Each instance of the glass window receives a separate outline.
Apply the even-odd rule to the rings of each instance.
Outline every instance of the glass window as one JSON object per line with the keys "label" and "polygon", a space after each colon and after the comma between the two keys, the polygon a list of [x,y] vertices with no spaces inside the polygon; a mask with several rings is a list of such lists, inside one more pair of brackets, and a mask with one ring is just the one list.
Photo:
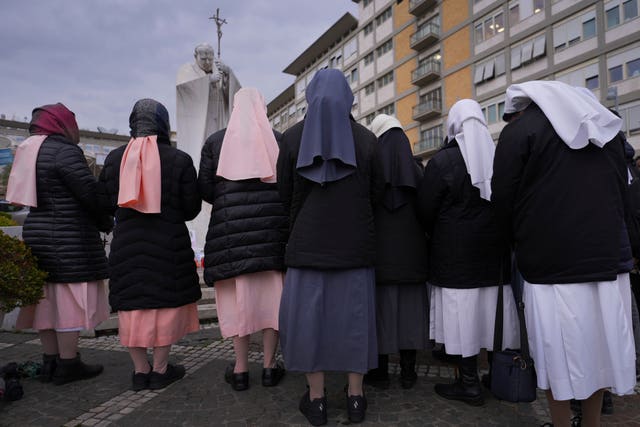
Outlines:
{"label": "glass window", "polygon": [[505,54],[500,54],[502,55],[498,55],[495,59],[495,76],[499,76],[505,73]]}
{"label": "glass window", "polygon": [[599,85],[599,76],[595,76],[589,77],[585,79],[585,87],[592,90],[598,89]]}
{"label": "glass window", "polygon": [[622,65],[618,65],[609,69],[609,81],[611,82],[615,82],[619,81],[623,79]]}
{"label": "glass window", "polygon": [[509,22],[512,27],[520,21],[519,14],[519,4],[515,5],[509,9]]}
{"label": "glass window", "polygon": [[517,46],[511,49],[511,69],[515,69],[521,66],[521,46]]}
{"label": "glass window", "polygon": [[546,44],[546,35],[543,34],[542,36],[537,38],[534,40],[533,51],[533,58],[537,58],[543,56],[544,56],[545,52]]}
{"label": "glass window", "polygon": [[481,42],[484,40],[483,35],[483,28],[482,23],[480,23],[475,26],[475,38],[476,44]]}
{"label": "glass window", "polygon": [[638,16],[638,7],[637,0],[629,0],[625,2],[623,2],[624,20],[629,20],[634,18]]}
{"label": "glass window", "polygon": [[495,16],[494,21],[494,25],[495,35],[504,31],[504,20],[503,15],[504,14],[500,13]]}
{"label": "glass window", "polygon": [[533,0],[534,15],[535,14],[536,14],[543,11],[544,9],[544,0]]}
{"label": "glass window", "polygon": [[627,78],[630,78],[640,76],[640,58],[627,62],[626,66],[627,70]]}
{"label": "glass window", "polygon": [[478,84],[482,82],[483,80],[484,64],[477,64],[476,67],[474,75],[474,84]]}
{"label": "glass window", "polygon": [[637,133],[640,129],[640,106],[635,106],[628,109],[629,125],[629,132],[633,134]]}
{"label": "glass window", "polygon": [[352,84],[353,83],[357,82],[358,78],[358,69],[356,68],[354,68],[351,72],[350,80]]}
{"label": "glass window", "polygon": [[365,66],[372,63],[374,59],[374,55],[372,51],[371,53],[367,54],[364,58],[364,64]]}
{"label": "glass window", "polygon": [[504,114],[505,104],[504,102],[500,102],[499,104],[498,102],[498,120],[502,120],[501,119]]}
{"label": "glass window", "polygon": [[582,27],[583,25],[583,40],[585,40],[594,37],[596,34],[596,25],[595,18],[592,18],[587,21],[583,22]]}
{"label": "glass window", "polygon": [[375,90],[375,86],[374,83],[369,83],[365,88],[365,94],[368,95],[372,94]]}
{"label": "glass window", "polygon": [[619,7],[617,4],[616,6],[606,11],[607,28],[611,28],[616,26],[620,24]]}
{"label": "glass window", "polygon": [[530,41],[523,43],[521,50],[521,62],[524,63],[530,61],[531,61],[532,57],[533,43],[533,41]]}
{"label": "glass window", "polygon": [[486,40],[494,36],[494,30],[493,17],[490,18],[484,21],[484,39]]}
{"label": "glass window", "polygon": [[497,119],[497,115],[496,104],[492,104],[488,106],[487,107],[487,120],[488,124],[496,123]]}
{"label": "glass window", "polygon": [[366,25],[365,26],[363,32],[364,30],[364,35],[366,36],[372,32],[373,30],[373,23],[371,22]]}

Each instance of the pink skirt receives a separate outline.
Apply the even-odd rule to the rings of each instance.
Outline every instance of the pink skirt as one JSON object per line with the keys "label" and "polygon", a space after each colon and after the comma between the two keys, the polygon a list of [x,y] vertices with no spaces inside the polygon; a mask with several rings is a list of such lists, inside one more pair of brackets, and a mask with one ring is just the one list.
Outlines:
{"label": "pink skirt", "polygon": [[167,346],[173,344],[189,333],[199,331],[199,322],[196,302],[182,306],[173,308],[135,310],[118,312],[119,322],[119,336],[122,345],[126,347],[142,347],[146,348]]}
{"label": "pink skirt", "polygon": [[109,310],[106,283],[102,280],[88,282],[74,283],[46,283],[44,287],[44,298],[37,304],[21,308],[16,323],[16,329],[57,330],[71,330],[92,329],[109,317]]}
{"label": "pink skirt", "polygon": [[265,271],[241,275],[233,278],[215,282],[215,289],[216,305],[221,334],[225,338],[237,336],[242,337],[267,328],[278,330],[278,321],[280,302],[282,293],[284,276],[282,272],[276,271]]}

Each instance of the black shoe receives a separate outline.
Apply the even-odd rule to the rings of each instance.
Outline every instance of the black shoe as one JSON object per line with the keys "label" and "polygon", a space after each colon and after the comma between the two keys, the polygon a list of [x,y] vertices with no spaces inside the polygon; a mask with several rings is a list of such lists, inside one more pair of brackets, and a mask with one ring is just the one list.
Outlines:
{"label": "black shoe", "polygon": [[614,411],[613,407],[612,396],[611,392],[607,390],[605,390],[603,394],[603,399],[602,403],[601,414],[607,415],[611,415]]}
{"label": "black shoe", "polygon": [[53,355],[43,354],[42,357],[43,362],[40,370],[39,379],[42,383],[47,383],[52,381],[53,375],[57,365],[57,358],[60,356],[57,354]]}
{"label": "black shoe", "polygon": [[163,389],[172,383],[179,380],[184,377],[185,373],[185,368],[181,365],[176,365],[168,364],[166,370],[163,374],[153,371],[149,375],[149,383],[148,388],[151,390]]}
{"label": "black shoe", "polygon": [[69,359],[62,359],[58,357],[56,361],[56,367],[52,377],[52,382],[56,385],[62,385],[71,382],[84,379],[92,378],[103,372],[103,365],[89,365],[82,362],[79,354],[75,358]]}
{"label": "black shoe", "polygon": [[570,402],[570,408],[572,412],[578,415],[579,415],[582,413],[581,406],[581,402],[575,399],[571,399]]}
{"label": "black shoe", "polygon": [[243,391],[249,388],[249,372],[235,373],[233,372],[234,368],[234,362],[230,365],[226,367],[225,374],[225,381],[230,384],[233,390],[238,391]]}
{"label": "black shoe", "polygon": [[442,397],[451,400],[459,400],[473,406],[480,406],[484,404],[480,382],[477,372],[477,356],[462,358],[459,366],[460,376],[454,383],[448,384],[435,384],[435,392]]}
{"label": "black shoe", "polygon": [[481,377],[481,383],[487,390],[491,390],[491,377],[490,373],[488,374],[483,374]]}
{"label": "black shoe", "polygon": [[[270,387],[277,386],[285,374],[284,366],[281,362],[277,362],[273,368],[263,368],[262,375],[262,385],[265,387]],[[247,381],[248,384],[248,378]]]}
{"label": "black shoe", "polygon": [[349,396],[347,391],[347,410],[348,418],[351,423],[360,423],[364,421],[367,407],[367,401],[364,395],[360,396]]}
{"label": "black shoe", "polygon": [[401,387],[404,389],[408,389],[412,388],[415,384],[417,380],[417,374],[415,370],[416,360],[416,350],[400,350],[400,368],[401,366],[400,379]]}
{"label": "black shoe", "polygon": [[390,381],[388,371],[388,354],[378,354],[378,367],[370,370],[364,375],[363,379],[363,383],[374,387],[380,389],[388,389],[390,385]]}
{"label": "black shoe", "polygon": [[312,426],[319,426],[327,423],[327,405],[326,396],[310,400],[310,392],[308,389],[302,397],[299,405],[299,409]]}
{"label": "black shoe", "polygon": [[140,372],[136,373],[135,370],[132,374],[132,385],[131,390],[136,391],[140,391],[149,388],[150,373],[142,373]]}

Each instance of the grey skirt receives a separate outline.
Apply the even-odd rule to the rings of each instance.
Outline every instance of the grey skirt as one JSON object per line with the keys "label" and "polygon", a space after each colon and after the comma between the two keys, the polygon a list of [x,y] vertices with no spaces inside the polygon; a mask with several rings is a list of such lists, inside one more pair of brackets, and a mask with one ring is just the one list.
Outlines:
{"label": "grey skirt", "polygon": [[383,354],[390,354],[397,353],[401,350],[410,349],[423,350],[429,348],[428,325],[428,301],[426,284],[383,285],[379,284],[376,287],[376,314],[378,353]]}
{"label": "grey skirt", "polygon": [[375,273],[373,268],[365,268],[342,270],[321,270],[289,268],[286,274],[279,315],[280,339],[286,369],[300,372],[340,371],[362,373],[377,367],[377,352],[375,306]]}

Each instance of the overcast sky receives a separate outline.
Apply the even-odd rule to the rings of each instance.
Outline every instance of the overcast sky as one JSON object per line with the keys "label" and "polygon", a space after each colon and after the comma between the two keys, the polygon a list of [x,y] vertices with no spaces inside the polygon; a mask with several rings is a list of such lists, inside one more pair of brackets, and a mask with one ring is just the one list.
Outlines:
{"label": "overcast sky", "polygon": [[128,117],[135,100],[149,96],[161,102],[170,110],[172,129],[175,129],[175,80],[178,67],[192,61],[194,46],[207,41],[217,49],[216,27],[212,20],[207,19],[220,7],[220,14],[228,23],[223,29],[221,60],[231,67],[242,85],[260,88],[268,103],[295,79],[281,71],[347,11],[357,17],[357,5],[349,0],[0,0],[0,112],[8,118],[30,119],[32,109],[37,106],[61,101],[75,113],[80,128],[94,130],[99,126],[118,129],[119,134],[128,134]]}

